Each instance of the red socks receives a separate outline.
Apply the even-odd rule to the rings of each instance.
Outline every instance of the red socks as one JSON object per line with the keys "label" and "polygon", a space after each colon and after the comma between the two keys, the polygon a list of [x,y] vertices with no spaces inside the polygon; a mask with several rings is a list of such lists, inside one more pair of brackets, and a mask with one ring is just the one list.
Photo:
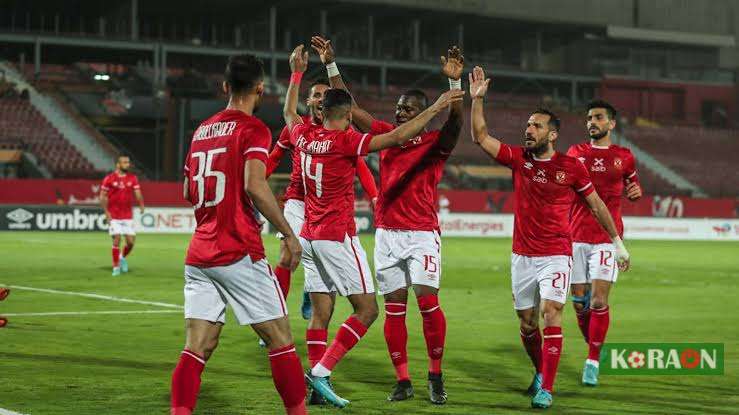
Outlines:
{"label": "red socks", "polygon": [[543,357],[541,366],[542,380],[542,389],[552,392],[562,348],[563,339],[561,327],[546,327],[543,331]]}
{"label": "red socks", "polygon": [[585,310],[576,310],[577,322],[580,330],[587,344],[589,341],[589,329],[591,314],[591,309]]}
{"label": "red socks", "polygon": [[604,342],[609,326],[610,319],[609,312],[609,307],[607,306],[601,309],[592,309],[590,313],[589,336],[589,350],[588,359],[599,361],[601,348]]}
{"label": "red socks", "polygon": [[282,291],[284,298],[287,298],[290,287],[290,276],[291,278],[290,269],[278,266],[274,269],[274,273],[278,281],[280,287]]}
{"label": "red socks", "polygon": [[200,387],[201,381],[200,377],[205,365],[205,360],[201,357],[186,349],[181,353],[179,361],[172,375],[171,394],[171,415],[190,415],[196,406],[197,398]]}
{"label": "red socks", "polygon": [[425,295],[417,298],[418,305],[423,319],[423,331],[427,346],[427,350],[429,358],[429,373],[441,374],[441,363],[445,344],[446,326],[446,320],[444,314],[440,308],[437,295]]}
{"label": "red socks", "polygon": [[308,414],[305,405],[306,390],[305,383],[303,379],[303,371],[301,363],[293,344],[281,348],[273,350],[269,353],[269,358],[271,366],[273,380],[276,388],[282,399],[288,415],[299,415]]}
{"label": "red socks", "polygon": [[402,303],[385,303],[385,312],[386,316],[384,326],[384,334],[389,354],[396,373],[396,377],[398,381],[406,380],[410,379],[408,371],[407,342],[408,336],[406,324],[406,304]]}
{"label": "red socks", "polygon": [[113,267],[119,267],[120,251],[119,247],[117,246],[112,246],[112,257]]}
{"label": "red socks", "polygon": [[520,336],[525,349],[530,358],[537,373],[541,373],[542,367],[541,368],[542,356],[542,337],[538,328],[531,333],[526,334],[521,331]]}
{"label": "red socks", "polygon": [[350,316],[341,326],[338,331],[334,340],[321,359],[319,363],[325,368],[331,371],[350,349],[351,350],[367,332],[367,328],[354,316]]}
{"label": "red socks", "polygon": [[127,257],[132,250],[134,246],[133,244],[129,245],[130,244],[126,244],[124,247],[123,253],[122,257]]}
{"label": "red socks", "polygon": [[327,346],[328,330],[324,329],[306,329],[306,339],[308,358],[311,367],[315,366],[321,359],[326,352]]}

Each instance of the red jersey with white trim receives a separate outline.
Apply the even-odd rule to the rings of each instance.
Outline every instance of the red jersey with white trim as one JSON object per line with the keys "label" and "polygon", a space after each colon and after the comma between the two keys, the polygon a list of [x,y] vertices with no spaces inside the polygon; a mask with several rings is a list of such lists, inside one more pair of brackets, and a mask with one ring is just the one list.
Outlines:
{"label": "red jersey with white trim", "polygon": [[[302,173],[300,161],[300,151],[292,151],[294,147],[290,139],[290,132],[288,126],[285,126],[281,132],[276,145],[277,145],[284,149],[292,152],[291,156],[292,160],[292,169],[289,183],[284,194],[284,200],[288,200],[293,199],[303,201],[304,199],[304,187],[302,181]],[[301,117],[304,124],[308,125],[317,126],[313,121],[311,115],[305,115]]]}
{"label": "red jersey with white trim", "polygon": [[496,161],[512,169],[515,195],[514,200],[514,219],[513,252],[520,255],[537,257],[538,256],[571,255],[572,249],[569,221],[572,204],[577,195],[584,197],[595,191],[585,166],[575,158],[557,152],[549,159],[538,159],[522,147],[502,143]]}
{"label": "red jersey with white trim", "polygon": [[134,198],[134,190],[139,190],[140,186],[137,177],[131,173],[127,173],[120,175],[116,172],[112,172],[105,177],[102,182],[101,190],[107,194],[108,198],[108,209],[112,219],[121,220],[133,219],[132,206]]}
{"label": "red jersey with white trim", "polygon": [[[589,173],[595,189],[608,208],[620,236],[623,236],[623,223],[621,213],[621,203],[625,185],[632,182],[638,182],[634,156],[628,148],[615,145],[605,146],[595,146],[590,143],[581,143],[570,147],[567,154],[580,160],[585,166]],[[611,238],[599,224],[584,201],[576,200],[573,206],[571,220],[572,234],[574,242],[581,242],[593,244],[611,243]]]}
{"label": "red jersey with white trim", "polygon": [[291,140],[300,155],[300,162],[305,193],[305,222],[300,235],[309,240],[323,240],[344,241],[346,235],[353,236],[357,234],[354,219],[354,182],[358,157],[366,156],[372,135],[360,133],[351,129],[343,131],[325,129],[321,126],[316,127],[308,124],[296,124],[291,131]]}
{"label": "red jersey with white trim", "polygon": [[[439,146],[440,131],[424,131],[401,147],[391,147],[380,152],[380,189],[375,214],[375,224],[376,228],[426,231],[439,230],[439,223],[437,214],[438,186],[443,174],[444,165],[450,154],[443,152]],[[396,126],[386,122],[374,120],[369,131],[375,136],[392,131]]]}
{"label": "red jersey with white trim", "polygon": [[266,164],[271,138],[270,130],[262,121],[241,111],[226,109],[216,114],[202,123],[195,131],[184,168],[189,188],[189,201],[193,205],[197,226],[187,251],[186,264],[201,267],[223,266],[234,263],[248,254],[253,262],[265,257],[261,234],[261,226],[257,219],[255,209],[244,189],[244,174],[245,162],[250,159],[260,160]]}

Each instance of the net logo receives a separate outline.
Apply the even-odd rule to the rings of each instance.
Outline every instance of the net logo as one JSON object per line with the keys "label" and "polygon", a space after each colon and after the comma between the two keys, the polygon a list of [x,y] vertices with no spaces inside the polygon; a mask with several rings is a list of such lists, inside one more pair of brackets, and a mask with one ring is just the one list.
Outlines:
{"label": "net logo", "polygon": [[34,214],[22,208],[18,208],[6,214],[7,219],[15,223],[9,224],[9,229],[30,229],[31,225],[30,223],[25,223],[34,217]]}
{"label": "net logo", "polygon": [[724,344],[720,343],[607,343],[602,349],[600,359],[600,373],[618,375],[724,375]]}

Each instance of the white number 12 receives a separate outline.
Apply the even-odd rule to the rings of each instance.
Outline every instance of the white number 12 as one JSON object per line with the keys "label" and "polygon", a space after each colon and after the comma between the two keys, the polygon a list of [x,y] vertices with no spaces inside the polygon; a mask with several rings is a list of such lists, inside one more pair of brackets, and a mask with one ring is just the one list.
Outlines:
{"label": "white number 12", "polygon": [[[193,152],[190,157],[198,159],[198,168],[196,173],[191,179],[197,183],[198,198],[198,202],[195,206],[195,210],[202,207],[210,207],[215,206],[224,199],[226,177],[224,173],[216,170],[212,170],[212,166],[213,160],[217,154],[224,153],[228,150],[224,147],[222,147],[203,152]],[[208,201],[204,201],[205,183],[205,179],[209,177],[215,177],[216,181],[215,194],[215,199]]]}

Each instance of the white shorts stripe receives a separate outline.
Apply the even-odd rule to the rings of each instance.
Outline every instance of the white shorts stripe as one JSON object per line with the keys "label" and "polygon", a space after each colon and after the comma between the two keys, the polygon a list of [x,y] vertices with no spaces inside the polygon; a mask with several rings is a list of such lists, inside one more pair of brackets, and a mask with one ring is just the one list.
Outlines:
{"label": "white shorts stripe", "polygon": [[194,354],[185,350],[183,350],[182,353],[183,354],[187,355],[198,361],[202,364],[204,365],[206,364],[205,360]]}
{"label": "white shorts stripe", "polygon": [[342,324],[341,327],[345,328],[349,331],[356,337],[358,341],[361,340],[361,336],[360,336],[350,327],[346,324]]}
{"label": "white shorts stripe", "polygon": [[271,353],[270,352],[269,357],[274,357],[285,354],[295,352],[296,350],[295,348],[291,348],[291,349],[276,353]]}

